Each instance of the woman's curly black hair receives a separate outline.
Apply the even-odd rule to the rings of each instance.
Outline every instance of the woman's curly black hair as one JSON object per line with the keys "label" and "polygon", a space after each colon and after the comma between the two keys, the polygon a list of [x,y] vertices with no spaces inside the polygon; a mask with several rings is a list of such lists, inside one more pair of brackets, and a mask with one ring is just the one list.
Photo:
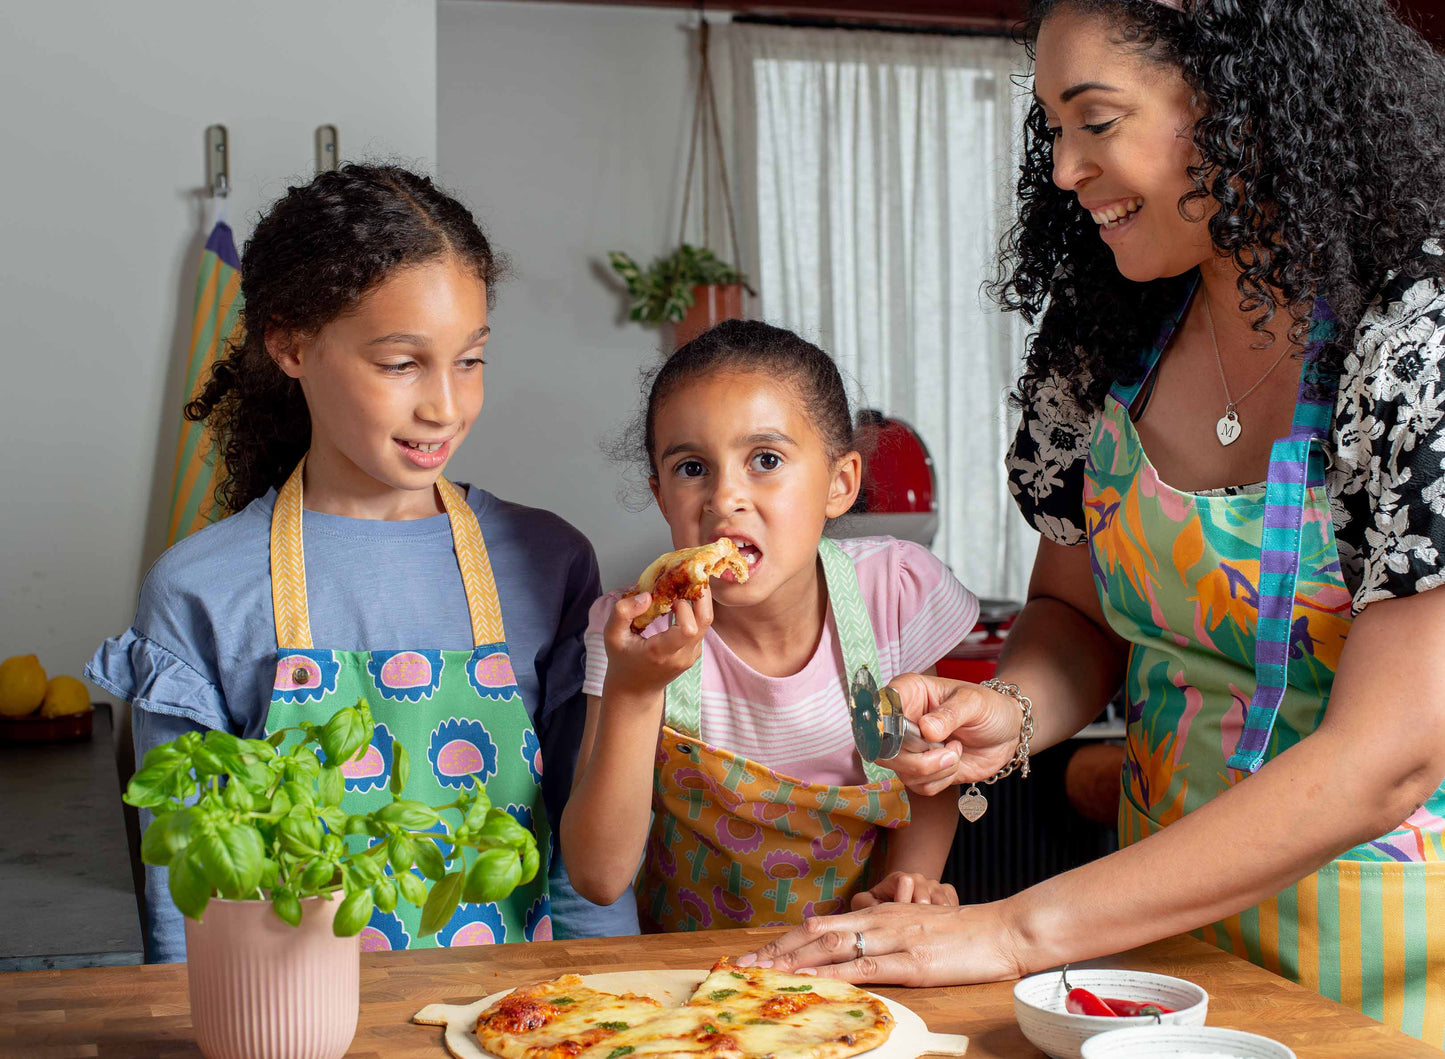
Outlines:
{"label": "woman's curly black hair", "polygon": [[[1338,320],[1337,339],[1321,352],[1321,368],[1337,375],[1355,327],[1389,272],[1413,278],[1442,274],[1442,259],[1424,247],[1445,229],[1445,61],[1392,13],[1387,0],[1186,0],[1183,12],[1156,0],[1031,0],[1022,33],[1031,57],[1043,19],[1063,6],[1108,18],[1120,42],[1180,71],[1202,108],[1192,136],[1202,159],[1178,208],[1191,218],[1218,204],[1208,226],[1216,249],[1237,264],[1241,309],[1262,314],[1259,329],[1279,310],[1289,314],[1291,338],[1303,338],[1314,298],[1324,298]],[[1052,142],[1042,108],[1035,100],[1027,116],[1017,223],[1004,239],[993,297],[1037,326],[1014,399],[1026,406],[1049,375],[1057,375],[1084,409],[1097,409],[1114,379],[1137,379],[1140,357],[1184,294],[1184,277],[1137,283],[1122,277],[1091,219],[1071,194],[1052,183]]]}
{"label": "woman's curly black hair", "polygon": [[400,167],[351,163],[318,175],[309,184],[289,188],[260,221],[245,246],[241,266],[242,311],[237,333],[224,358],[217,361],[202,391],[184,407],[187,420],[205,422],[222,464],[214,492],[221,511],[236,512],[274,487],[280,488],[310,446],[311,421],[299,383],[283,373],[266,350],[265,333],[278,330],[311,335],[349,310],[394,271],[451,254],[471,268],[485,285],[489,306],[503,265],[468,210],[427,178]]}

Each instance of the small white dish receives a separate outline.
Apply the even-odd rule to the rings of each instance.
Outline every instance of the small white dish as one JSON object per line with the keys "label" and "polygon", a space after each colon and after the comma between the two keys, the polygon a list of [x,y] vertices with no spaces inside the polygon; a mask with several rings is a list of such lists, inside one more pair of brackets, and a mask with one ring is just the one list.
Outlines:
{"label": "small white dish", "polygon": [[1083,1044],[1082,1059],[1296,1059],[1296,1054],[1288,1047],[1267,1037],[1228,1028],[1196,1026],[1155,1026],[1120,1029],[1097,1035]]}
{"label": "small white dish", "polygon": [[1071,1014],[1065,1009],[1067,990],[1063,984],[1064,973],[1054,970],[1023,979],[1014,986],[1015,1017],[1026,1039],[1055,1059],[1083,1059],[1082,1046],[1086,1040],[1100,1034],[1128,1027],[1153,1026],[1202,1026],[1207,1015],[1208,995],[1204,989],[1183,979],[1140,971],[1100,968],[1070,968],[1067,972],[1069,988],[1085,988],[1096,995],[1153,1003],[1174,1010],[1160,1016],[1114,1017]]}

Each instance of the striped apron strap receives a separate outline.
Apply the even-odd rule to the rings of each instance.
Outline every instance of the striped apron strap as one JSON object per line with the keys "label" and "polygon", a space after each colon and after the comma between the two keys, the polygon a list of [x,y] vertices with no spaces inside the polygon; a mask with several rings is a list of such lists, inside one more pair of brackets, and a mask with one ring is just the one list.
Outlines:
{"label": "striped apron strap", "polygon": [[1262,765],[1287,682],[1295,594],[1299,568],[1304,509],[1311,488],[1324,488],[1328,440],[1338,378],[1323,374],[1316,365],[1319,355],[1334,332],[1335,318],[1322,300],[1316,300],[1291,432],[1272,445],[1266,488],[1256,638],[1256,686],[1246,714],[1240,739],[1227,765],[1253,774]]}

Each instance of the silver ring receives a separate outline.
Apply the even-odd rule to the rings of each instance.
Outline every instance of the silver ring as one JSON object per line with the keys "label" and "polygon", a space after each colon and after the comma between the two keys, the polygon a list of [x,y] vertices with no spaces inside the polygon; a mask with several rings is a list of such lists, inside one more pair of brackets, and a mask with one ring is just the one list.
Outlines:
{"label": "silver ring", "polygon": [[855,942],[854,946],[855,960],[861,960],[866,954],[866,948],[863,934],[859,931],[855,931]]}

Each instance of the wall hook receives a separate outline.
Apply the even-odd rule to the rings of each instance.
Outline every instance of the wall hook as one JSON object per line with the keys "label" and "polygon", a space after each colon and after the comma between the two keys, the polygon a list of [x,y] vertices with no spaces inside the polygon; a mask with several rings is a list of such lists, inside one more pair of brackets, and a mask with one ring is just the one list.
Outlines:
{"label": "wall hook", "polygon": [[325,124],[317,126],[315,134],[316,166],[318,173],[336,170],[340,164],[338,130],[334,124]]}
{"label": "wall hook", "polygon": [[224,124],[213,124],[206,129],[206,181],[209,194],[213,197],[225,198],[229,193],[230,188],[229,173],[229,154],[228,131]]}

